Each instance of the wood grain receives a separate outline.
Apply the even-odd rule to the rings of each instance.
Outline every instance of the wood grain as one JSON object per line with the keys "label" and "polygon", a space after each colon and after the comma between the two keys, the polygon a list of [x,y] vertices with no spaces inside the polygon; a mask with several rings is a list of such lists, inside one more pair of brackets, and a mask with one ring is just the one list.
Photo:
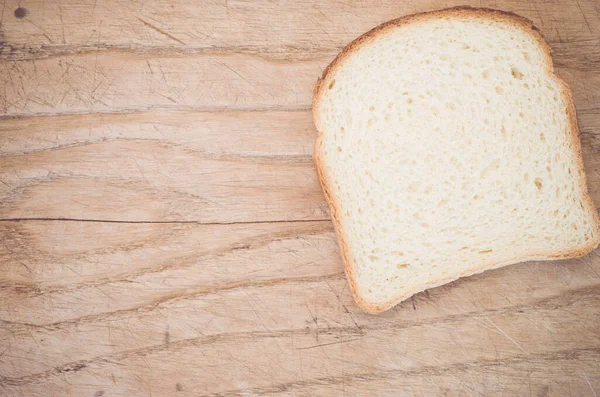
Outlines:
{"label": "wood grain", "polygon": [[0,174],[0,218],[59,218],[134,221],[189,221],[207,223],[218,223],[291,220],[320,220],[328,218],[328,208],[322,196],[312,160],[312,147],[316,134],[308,112],[221,112],[217,113],[177,112],[148,112],[129,115],[70,116],[51,118],[53,127],[48,129],[48,118],[6,120],[1,128],[3,155]]}
{"label": "wood grain", "polygon": [[[2,291],[2,299],[14,303],[1,312],[0,318],[9,333],[0,347],[4,347],[11,365],[5,376],[32,374],[111,352],[152,346],[166,339],[171,342],[208,335],[224,336],[231,332],[266,332],[315,327],[315,333],[334,327],[376,328],[405,327],[423,323],[454,322],[470,316],[486,315],[519,306],[536,305],[549,299],[558,302],[573,294],[572,299],[579,299],[598,287],[600,267],[595,260],[574,260],[549,269],[544,263],[518,265],[513,271],[504,270],[457,282],[453,285],[422,294],[373,322],[372,318],[355,307],[337,261],[333,261],[327,266],[310,258],[319,258],[329,249],[337,254],[332,232],[310,237],[301,234],[238,254],[238,248],[225,253],[207,255],[196,263],[185,266],[171,266],[161,271],[145,269],[110,280],[97,277],[95,281],[83,283],[72,282],[65,286],[40,282],[44,286],[26,293],[27,286],[16,284]],[[277,279],[260,268],[262,264],[286,273],[287,277]],[[70,348],[67,352],[55,344],[56,340],[70,341]],[[97,348],[89,349],[90,338],[96,338]],[[532,283],[530,287],[523,289],[522,279]],[[483,298],[478,297],[486,290],[494,291]],[[513,284],[509,291],[498,286]],[[39,355],[46,357],[44,362],[36,362]],[[266,259],[266,252],[270,252],[273,259]],[[32,308],[40,308],[40,312],[32,313]],[[88,302],[97,302],[91,309]],[[301,260],[297,253],[305,253]]]}
{"label": "wood grain", "polygon": [[[598,249],[582,259],[524,263],[474,276],[422,293],[378,316],[366,315],[355,306],[343,274],[341,258],[311,158],[316,135],[309,108],[314,81],[344,44],[377,24],[402,15],[463,4],[458,1],[273,1],[95,0],[27,1],[5,0],[0,11],[0,396],[368,396],[469,395],[597,396],[600,391],[600,257]],[[552,45],[556,70],[572,87],[579,118],[585,166],[591,195],[600,205],[600,6],[596,0],[480,0],[471,4],[516,12],[533,20]]]}
{"label": "wood grain", "polygon": [[[600,341],[600,325],[597,321],[598,309],[598,288],[581,290],[569,300],[564,296],[556,300],[551,299],[539,303],[532,311],[527,307],[517,307],[491,314],[468,316],[431,323],[367,328],[343,326],[311,330],[310,326],[282,331],[271,330],[266,323],[262,332],[243,332],[214,336],[201,336],[174,342],[164,339],[153,347],[130,350],[75,362],[30,376],[3,379],[9,392],[19,386],[21,392],[38,393],[42,390],[38,384],[42,379],[46,391],[58,392],[67,385],[78,394],[84,394],[102,386],[97,380],[115,377],[113,391],[119,395],[132,391],[166,395],[173,392],[175,382],[155,382],[154,379],[176,380],[193,391],[205,388],[218,393],[242,394],[253,389],[276,388],[305,377],[326,383],[348,375],[356,377],[403,369],[416,371],[428,368],[475,364],[504,359],[548,357],[560,358],[566,352],[574,353],[581,345],[571,337],[575,333],[596,346]],[[429,340],[430,344],[399,344],[393,341],[419,339]],[[271,312],[270,307],[258,306],[258,313]],[[247,297],[248,310],[252,311],[253,297]],[[223,377],[229,378],[234,375],[233,383],[223,382]],[[594,378],[598,369],[589,368]],[[530,332],[533,324],[537,332]],[[584,302],[592,300],[596,305]],[[585,386],[582,378],[578,383]]]}
{"label": "wood grain", "polygon": [[[300,2],[257,0],[259,1],[206,1],[199,7],[184,0],[106,1],[84,0],[63,0],[59,2],[29,1],[25,4],[16,0],[5,1],[0,21],[4,30],[5,56],[21,59],[50,56],[60,53],[76,53],[99,49],[103,50],[120,49],[127,52],[175,49],[186,52],[290,52],[340,48],[360,34],[387,20],[409,14],[466,4],[463,0],[425,1],[404,1],[385,0],[376,2],[328,1],[311,0]],[[497,8],[517,13],[531,19],[551,42],[573,42],[584,43],[588,40],[598,40],[600,20],[598,3],[594,0],[558,0],[554,1],[534,0],[523,2],[511,0],[480,0],[471,6]],[[14,18],[12,11],[22,5],[28,10],[24,19]]]}
{"label": "wood grain", "polygon": [[158,108],[214,110],[233,109],[290,109],[305,108],[309,107],[313,84],[321,69],[333,58],[334,53],[297,61],[273,60],[246,54],[216,55],[162,56],[110,52],[106,53],[67,55],[38,60],[16,61],[6,61],[1,64],[2,85],[4,94],[0,103],[2,113],[10,116],[67,113],[116,112],[145,110]]}

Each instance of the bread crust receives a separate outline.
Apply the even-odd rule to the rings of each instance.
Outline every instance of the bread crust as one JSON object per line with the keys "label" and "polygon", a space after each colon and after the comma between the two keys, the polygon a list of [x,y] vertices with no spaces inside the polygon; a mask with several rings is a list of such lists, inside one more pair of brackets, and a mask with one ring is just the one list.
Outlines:
{"label": "bread crust", "polygon": [[[415,294],[430,288],[436,287],[466,276],[473,275],[488,270],[526,261],[536,260],[540,261],[580,257],[595,249],[600,243],[600,218],[588,191],[577,119],[572,93],[568,85],[554,73],[550,47],[533,22],[517,14],[485,8],[472,8],[467,5],[435,11],[408,15],[383,23],[357,38],[346,46],[327,67],[317,82],[313,94],[312,109],[314,121],[319,134],[315,144],[314,159],[320,183],[327,201],[331,209],[332,220],[335,228],[345,265],[345,272],[355,300],[359,307],[368,313],[375,314],[386,310]],[[471,268],[455,277],[447,277],[435,280],[420,288],[400,294],[383,303],[367,302],[357,289],[356,265],[350,253],[340,216],[340,210],[338,200],[330,191],[331,182],[322,163],[320,147],[323,133],[319,111],[319,104],[325,88],[330,84],[337,71],[349,55],[398,26],[441,18],[453,18],[472,19],[477,18],[502,22],[518,28],[535,38],[543,52],[546,73],[559,84],[563,98],[567,106],[567,115],[570,125],[570,133],[573,149],[575,153],[580,188],[584,204],[592,215],[595,225],[596,232],[593,239],[588,244],[569,251],[560,251],[537,253],[511,261]]]}

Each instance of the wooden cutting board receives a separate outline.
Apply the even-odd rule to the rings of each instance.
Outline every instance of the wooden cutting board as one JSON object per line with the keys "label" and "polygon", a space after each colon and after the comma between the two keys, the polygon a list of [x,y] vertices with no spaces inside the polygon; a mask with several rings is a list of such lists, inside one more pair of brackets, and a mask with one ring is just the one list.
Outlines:
{"label": "wooden cutting board", "polygon": [[[316,134],[310,115],[311,91],[318,76],[345,43],[381,22],[407,14],[462,4],[460,0],[398,1],[222,1],[5,0],[1,10],[0,43],[0,396],[330,396],[469,395],[597,396],[600,391],[600,251],[579,259],[546,263],[530,262],[488,272],[423,293],[378,316],[365,315],[354,305],[344,278],[340,255],[310,155]],[[572,86],[579,116],[586,169],[594,202],[600,204],[600,3],[596,0],[480,0],[471,4],[514,11],[533,20],[552,45],[557,73]]]}

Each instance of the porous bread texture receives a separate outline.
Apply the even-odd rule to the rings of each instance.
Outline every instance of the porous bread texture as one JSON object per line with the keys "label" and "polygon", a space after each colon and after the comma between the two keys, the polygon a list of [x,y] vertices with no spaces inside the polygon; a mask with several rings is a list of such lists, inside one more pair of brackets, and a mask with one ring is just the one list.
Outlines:
{"label": "porous bread texture", "polygon": [[346,265],[345,270],[359,307],[374,314],[389,308],[416,293],[468,275],[522,261],[582,256],[598,245],[600,238],[598,214],[587,190],[574,107],[569,89],[553,72],[549,47],[530,21],[515,15],[486,9],[456,8],[404,17],[378,27],[351,43],[327,68],[314,91],[313,116],[319,135],[315,147],[315,160],[325,195],[329,203]]}

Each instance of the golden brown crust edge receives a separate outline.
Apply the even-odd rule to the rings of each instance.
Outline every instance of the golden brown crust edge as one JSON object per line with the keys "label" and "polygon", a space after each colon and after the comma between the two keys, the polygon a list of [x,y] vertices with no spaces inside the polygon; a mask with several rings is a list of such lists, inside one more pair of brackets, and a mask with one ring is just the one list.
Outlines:
{"label": "golden brown crust edge", "polygon": [[[532,35],[543,49],[546,56],[546,61],[550,68],[550,72],[553,72],[550,47],[539,31],[530,20],[514,13],[486,8],[475,8],[468,6],[460,6],[433,11],[413,14],[397,18],[384,23],[374,28],[360,36],[345,46],[329,65],[327,66],[322,75],[318,80],[313,93],[313,104],[312,108],[313,114],[313,119],[318,122],[317,104],[321,96],[324,86],[329,83],[328,78],[340,65],[345,58],[377,37],[389,30],[399,26],[426,20],[438,18],[458,17],[467,18],[482,18],[506,22],[515,26],[519,26],[525,31]],[[320,130],[318,124],[316,129]]]}
{"label": "golden brown crust edge", "polygon": [[[580,257],[595,249],[600,243],[600,218],[588,191],[576,112],[571,91],[567,84],[554,73],[550,47],[532,21],[513,13],[484,8],[474,8],[467,6],[462,6],[441,10],[409,15],[392,20],[378,26],[359,37],[346,46],[326,68],[318,80],[314,90],[312,107],[313,117],[319,135],[315,143],[314,158],[320,183],[332,213],[332,219],[345,265],[345,272],[354,298],[358,306],[367,313],[375,314],[387,310],[413,295],[426,289],[436,287],[463,277],[476,274],[488,270],[516,263],[534,260],[547,260]],[[482,18],[505,22],[521,29],[535,38],[545,54],[546,72],[561,86],[561,93],[567,105],[567,114],[570,124],[572,144],[577,163],[580,187],[584,203],[592,215],[596,228],[595,238],[586,246],[578,247],[570,251],[539,253],[513,261],[469,269],[456,277],[446,278],[435,280],[420,289],[399,295],[384,303],[367,303],[357,290],[354,261],[350,254],[339,217],[339,204],[329,190],[330,184],[320,157],[320,144],[322,136],[318,102],[322,97],[323,88],[329,84],[330,77],[350,54],[380,35],[397,26],[435,18],[448,18],[446,17]]]}

